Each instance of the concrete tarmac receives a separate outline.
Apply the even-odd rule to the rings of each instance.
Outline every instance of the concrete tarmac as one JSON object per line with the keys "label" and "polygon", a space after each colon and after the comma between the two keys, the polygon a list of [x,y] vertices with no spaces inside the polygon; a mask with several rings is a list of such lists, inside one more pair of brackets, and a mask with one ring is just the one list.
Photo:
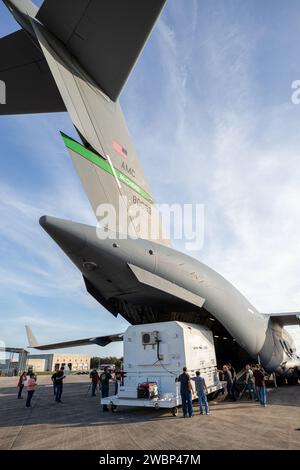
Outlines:
{"label": "concrete tarmac", "polygon": [[244,399],[235,403],[225,401],[221,403],[214,402],[210,404],[211,415],[200,416],[198,406],[194,404],[195,417],[182,419],[181,408],[178,417],[173,417],[170,411],[138,408],[120,407],[116,413],[103,413],[99,405],[99,396],[93,398],[88,395],[89,381],[88,376],[69,376],[64,383],[63,403],[59,404],[54,401],[53,390],[49,376],[40,376],[38,380],[39,386],[29,410],[25,408],[25,392],[22,400],[17,399],[17,378],[0,378],[0,449],[123,449],[161,450],[242,449],[300,449],[300,386],[288,386],[272,389],[268,395],[268,405],[265,409],[257,403],[253,403]]}

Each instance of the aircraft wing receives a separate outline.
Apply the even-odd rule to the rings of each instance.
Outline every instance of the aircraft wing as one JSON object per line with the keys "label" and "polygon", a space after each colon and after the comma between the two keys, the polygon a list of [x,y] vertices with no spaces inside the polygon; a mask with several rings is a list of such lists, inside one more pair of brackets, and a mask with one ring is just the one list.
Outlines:
{"label": "aircraft wing", "polygon": [[6,93],[6,104],[1,104],[0,109],[0,115],[53,112],[66,111],[66,109],[44,56],[42,52],[23,29],[11,34],[0,39],[0,80],[5,83]]}
{"label": "aircraft wing", "polygon": [[75,0],[45,0],[35,17],[57,38],[66,46],[68,50],[107,96],[116,101],[164,5],[167,0],[149,0],[145,1],[137,0]]}
{"label": "aircraft wing", "polygon": [[103,347],[111,343],[112,342],[123,341],[123,333],[88,338],[70,341],[68,341],[43,345],[39,344],[30,327],[25,325],[29,346],[31,348],[42,350],[48,350],[66,348],[81,346],[87,345],[96,344]]}
{"label": "aircraft wing", "polygon": [[265,314],[268,316],[275,322],[278,323],[283,326],[294,325],[300,325],[300,312],[288,312],[284,313],[277,313]]}

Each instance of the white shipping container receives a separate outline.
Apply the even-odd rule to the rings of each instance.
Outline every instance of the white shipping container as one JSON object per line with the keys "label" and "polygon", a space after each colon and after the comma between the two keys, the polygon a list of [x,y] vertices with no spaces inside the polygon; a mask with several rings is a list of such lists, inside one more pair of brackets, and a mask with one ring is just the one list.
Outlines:
{"label": "white shipping container", "polygon": [[[124,370],[126,374],[124,385],[119,387],[118,394],[101,400],[101,404],[122,405],[163,407],[174,408],[181,404],[179,389],[179,385],[175,380],[182,372],[183,367],[186,366],[191,377],[195,376],[195,372],[199,370],[205,379],[209,394],[222,388],[217,371],[216,357],[212,332],[207,328],[203,326],[174,321],[130,326],[124,334]],[[146,400],[137,398],[137,391],[138,385],[146,382],[156,382],[158,387],[158,397]]]}

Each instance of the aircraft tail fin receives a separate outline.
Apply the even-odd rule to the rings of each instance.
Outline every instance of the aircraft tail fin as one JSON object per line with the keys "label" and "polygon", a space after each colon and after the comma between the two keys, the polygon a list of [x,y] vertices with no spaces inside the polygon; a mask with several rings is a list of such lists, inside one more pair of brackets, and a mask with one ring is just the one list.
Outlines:
{"label": "aircraft tail fin", "polygon": [[[170,243],[134,147],[132,143],[120,105],[118,97],[166,1],[162,0],[148,0],[144,2],[137,0],[83,0],[73,1],[45,0],[35,18],[28,15],[33,33],[32,38],[24,29],[0,40],[0,84],[5,82],[7,93],[6,104],[0,105],[0,115],[10,114],[67,111],[84,144],[80,144],[67,136],[63,136],[74,164],[97,218],[104,228],[112,232],[150,240],[166,245]],[[107,221],[106,210],[108,206],[110,210]]]}
{"label": "aircraft tail fin", "polygon": [[[99,88],[89,82],[79,65],[74,62],[67,49],[48,33],[36,22],[32,22],[33,27],[40,45],[72,120],[82,139],[83,145],[62,133],[62,137],[67,147],[96,216],[102,226],[112,232],[150,240],[166,245],[170,244],[161,220],[161,216],[155,204],[126,125],[119,101],[114,102],[105,97]],[[111,210],[107,218],[104,213],[108,210],[108,205]],[[63,63],[60,57],[64,57]]]}
{"label": "aircraft tail fin", "polygon": [[38,346],[38,342],[31,329],[28,325],[25,326],[28,342],[29,347],[30,347],[34,348]]}

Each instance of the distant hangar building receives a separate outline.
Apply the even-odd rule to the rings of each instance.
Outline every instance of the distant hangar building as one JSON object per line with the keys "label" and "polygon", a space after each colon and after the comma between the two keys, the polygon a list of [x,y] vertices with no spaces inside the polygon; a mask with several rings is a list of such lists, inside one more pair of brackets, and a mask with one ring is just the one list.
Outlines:
{"label": "distant hangar building", "polygon": [[89,371],[90,369],[91,356],[78,354],[58,353],[51,354],[46,354],[30,355],[28,358],[27,365],[28,367],[32,366],[33,370],[37,372],[48,371],[52,371],[63,366],[68,366],[69,370],[74,371]]}

